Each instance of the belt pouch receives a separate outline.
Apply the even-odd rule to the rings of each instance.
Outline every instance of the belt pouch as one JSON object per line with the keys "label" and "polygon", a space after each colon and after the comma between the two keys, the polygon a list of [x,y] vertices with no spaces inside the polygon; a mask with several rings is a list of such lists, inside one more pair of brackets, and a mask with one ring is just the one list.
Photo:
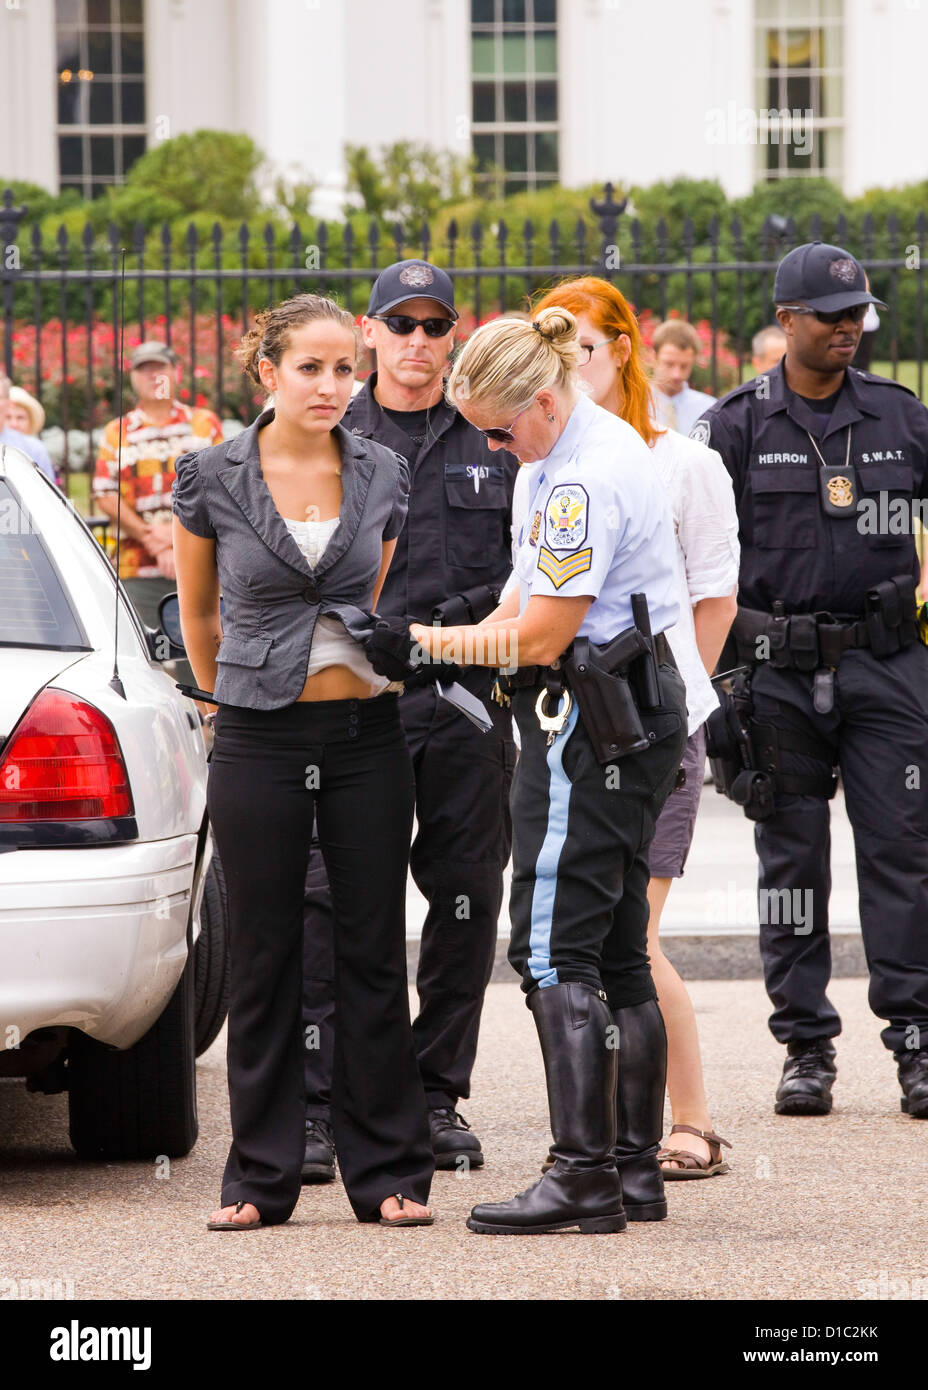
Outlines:
{"label": "belt pouch", "polygon": [[815,670],[819,663],[818,641],[816,620],[814,614],[795,614],[789,618],[789,649],[793,664],[796,669],[807,671]]}

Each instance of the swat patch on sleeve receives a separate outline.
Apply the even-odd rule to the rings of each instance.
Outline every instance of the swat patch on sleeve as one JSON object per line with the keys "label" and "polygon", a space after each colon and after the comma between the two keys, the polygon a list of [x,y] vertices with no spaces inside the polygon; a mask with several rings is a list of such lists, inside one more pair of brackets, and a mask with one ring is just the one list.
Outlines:
{"label": "swat patch on sleeve", "polygon": [[694,425],[689,433],[689,438],[703,445],[709,445],[711,434],[711,430],[710,421],[703,419],[699,419]]}
{"label": "swat patch on sleeve", "polygon": [[586,489],[577,483],[555,486],[548,499],[545,510],[545,543],[552,550],[576,550],[586,540],[588,527],[589,499]]}
{"label": "swat patch on sleeve", "polygon": [[556,590],[572,579],[591,569],[592,547],[558,558],[545,546],[541,546],[538,558],[537,569],[549,579]]}

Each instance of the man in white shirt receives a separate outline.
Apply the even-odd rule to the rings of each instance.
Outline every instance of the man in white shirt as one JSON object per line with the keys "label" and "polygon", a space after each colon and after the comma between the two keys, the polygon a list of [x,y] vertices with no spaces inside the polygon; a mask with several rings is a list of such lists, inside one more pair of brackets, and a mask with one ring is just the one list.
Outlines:
{"label": "man in white shirt", "polygon": [[692,389],[688,384],[701,345],[696,330],[682,319],[669,319],[660,325],[655,332],[652,344],[655,360],[652,392],[657,423],[687,435],[693,425],[715,400],[711,395]]}

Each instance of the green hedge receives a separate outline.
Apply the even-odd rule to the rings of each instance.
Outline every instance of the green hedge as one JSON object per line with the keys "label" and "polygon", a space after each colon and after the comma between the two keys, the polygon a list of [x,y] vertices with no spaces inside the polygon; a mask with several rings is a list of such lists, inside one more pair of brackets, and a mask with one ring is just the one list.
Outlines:
{"label": "green hedge", "polygon": [[[335,271],[371,263],[368,234],[375,219],[365,210],[324,227],[303,214],[294,225],[292,213],[305,202],[312,185],[297,184],[290,191],[260,178],[262,156],[248,137],[203,130],[154,147],[133,167],[124,186],[93,202],[81,202],[73,192],[56,197],[34,185],[0,180],[29,209],[21,238],[22,267],[33,267],[32,228],[40,228],[43,266],[84,268],[89,254],[95,269],[112,267],[111,232],[127,250],[126,320],[138,321],[140,308],[135,237],[144,231],[143,267],[158,272],[164,265],[163,228],[168,228],[174,269],[188,269],[190,228],[196,231],[194,312],[215,312],[220,298],[215,279],[214,228],[221,233],[220,267],[241,269],[240,232],[248,228],[247,267],[255,271],[267,266],[266,229],[271,227],[277,264],[300,270],[270,282],[251,278],[245,304],[240,280],[222,284],[222,310],[236,319],[298,289],[325,288],[360,313],[372,278],[332,280],[313,275],[316,264]],[[698,269],[713,258],[712,235],[721,260],[776,261],[789,246],[814,235],[813,217],[820,217],[822,239],[835,240],[843,217],[843,242],[865,260],[900,255],[922,240],[916,220],[928,206],[928,180],[896,189],[874,189],[852,200],[826,180],[802,179],[760,184],[746,197],[730,200],[716,181],[681,179],[615,190],[630,203],[619,224],[616,281],[641,309],[687,311],[696,319],[713,319],[746,347],[752,334],[771,318],[771,271],[745,271],[740,278],[742,314],[738,312],[738,280],[732,273],[718,276],[715,314],[709,274]],[[474,264],[473,228],[480,228],[479,263],[501,273],[483,280],[478,301],[471,276],[460,275],[461,302],[481,318],[500,307],[523,307],[526,295],[557,279],[539,272],[514,274],[501,266],[548,263],[550,226],[558,226],[557,264],[593,263],[600,254],[601,236],[589,199],[604,196],[601,184],[579,189],[555,187],[496,200],[473,197],[441,206],[430,222],[427,252],[436,263],[465,271]],[[873,291],[887,300],[897,290],[896,348],[903,358],[917,354],[919,275],[904,269],[872,273]],[[40,290],[39,317],[80,321],[86,313],[87,290],[81,285],[52,282]],[[413,207],[399,231],[378,222],[380,267],[401,254],[421,254],[421,219]],[[643,261],[693,262],[692,275],[629,274],[635,255]],[[93,286],[94,313],[105,321],[113,315],[113,283],[104,279]],[[192,298],[187,281],[172,282],[169,302],[173,316],[189,316]],[[36,311],[33,287],[20,283],[15,292],[15,317],[30,320]],[[165,312],[165,286],[159,280],[145,287],[146,317]],[[763,238],[769,217],[793,220],[785,236]],[[578,251],[577,228],[581,222],[587,234]],[[345,228],[350,228],[354,247],[345,248]],[[62,227],[68,240],[61,254],[58,239]],[[453,253],[448,238],[456,227]]]}

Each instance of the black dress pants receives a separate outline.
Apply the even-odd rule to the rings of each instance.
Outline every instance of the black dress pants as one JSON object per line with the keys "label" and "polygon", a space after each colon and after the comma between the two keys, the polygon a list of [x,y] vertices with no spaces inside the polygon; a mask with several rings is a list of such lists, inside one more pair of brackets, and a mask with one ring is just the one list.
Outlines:
{"label": "black dress pants", "polygon": [[[494,964],[505,867],[512,847],[509,796],[515,757],[510,711],[488,701],[490,681],[488,672],[470,668],[461,681],[486,703],[495,725],[492,731],[483,734],[437,696],[433,686],[407,690],[400,700],[400,710],[415,774],[417,830],[409,861],[413,879],[429,905],[422,932],[417,979],[420,1008],[413,1025],[416,1055],[429,1107],[451,1106],[470,1095],[470,1078],[476,1055],[483,1000]],[[307,1117],[326,1118],[330,1085],[332,955],[330,913],[326,897],[325,868],[317,851],[310,863],[305,886],[306,930],[304,953],[304,1028],[319,1030],[311,1035],[319,1046],[306,1050]]]}
{"label": "black dress pants", "polygon": [[514,830],[510,962],[522,976],[525,993],[567,982],[582,982],[605,992],[611,1009],[628,1008],[656,997],[647,949],[648,903],[648,851],[662,807],[674,784],[687,742],[684,682],[675,666],[666,663],[659,668],[662,706],[667,732],[644,751],[617,759],[613,766],[600,765],[574,703],[564,728],[549,747],[535,713],[537,689],[518,690],[512,700],[523,746],[513,785],[512,808]]}
{"label": "black dress pants", "polygon": [[[846,652],[835,673],[834,708],[825,715],[814,711],[811,674],[759,665],[751,681],[756,720],[799,733],[820,744],[821,758],[781,751],[784,774],[819,773],[837,760],[841,770],[847,812],[854,834],[862,938],[870,974],[869,1001],[872,1011],[889,1024],[880,1034],[886,1047],[894,1051],[924,1047],[928,1038],[928,649],[918,642],[881,661],[865,649]],[[768,1023],[775,1039],[784,1043],[840,1034],[840,1018],[826,995],[831,969],[828,906],[831,886],[829,804],[823,797],[777,795],[774,814],[754,827],[759,864],[760,945],[767,991],[774,1008]]]}
{"label": "black dress pants", "polygon": [[381,1201],[395,1192],[426,1203],[434,1167],[424,1096],[416,1062],[409,1016],[405,952],[405,888],[413,808],[413,776],[394,694],[371,699],[297,703],[273,712],[220,706],[209,776],[208,807],[228,886],[232,971],[228,1032],[228,1072],[233,1139],[221,1188],[223,1206],[241,1199],[255,1204],[265,1224],[282,1223],[291,1215],[300,1194],[306,1105],[302,1016],[304,888],[315,814],[334,907],[334,1033],[331,1109],[336,1151],[349,1202],[360,1221],[377,1220]]}

